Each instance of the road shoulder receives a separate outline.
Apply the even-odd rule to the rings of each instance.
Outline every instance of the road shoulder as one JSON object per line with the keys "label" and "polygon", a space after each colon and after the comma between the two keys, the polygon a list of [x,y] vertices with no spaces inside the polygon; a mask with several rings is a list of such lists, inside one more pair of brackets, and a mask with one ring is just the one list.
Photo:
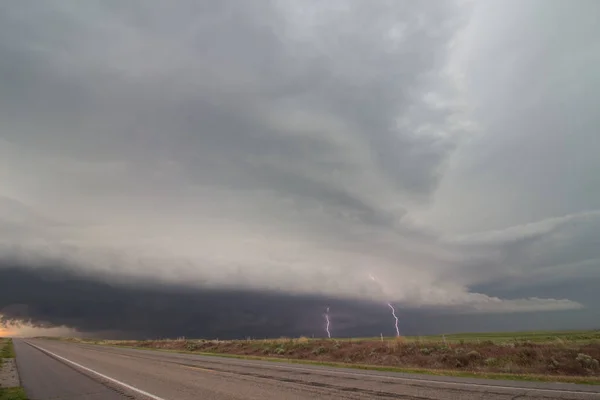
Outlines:
{"label": "road shoulder", "polygon": [[13,339],[8,338],[4,339],[0,339],[0,388],[4,389],[8,388],[19,387],[20,383],[19,376],[15,360],[15,355],[12,340]]}
{"label": "road shoulder", "polygon": [[0,400],[26,400],[26,396],[24,391],[20,386],[20,380],[15,358],[13,344],[11,339],[0,340]]}
{"label": "road shoulder", "polygon": [[16,363],[14,358],[7,359],[2,359],[2,364],[0,368],[0,388],[7,388],[18,387],[20,386],[20,382],[17,368]]}
{"label": "road shoulder", "polygon": [[121,400],[132,398],[98,381],[33,347],[21,340],[14,342],[17,355],[17,363],[23,388],[29,397],[41,400],[63,398],[93,400]]}

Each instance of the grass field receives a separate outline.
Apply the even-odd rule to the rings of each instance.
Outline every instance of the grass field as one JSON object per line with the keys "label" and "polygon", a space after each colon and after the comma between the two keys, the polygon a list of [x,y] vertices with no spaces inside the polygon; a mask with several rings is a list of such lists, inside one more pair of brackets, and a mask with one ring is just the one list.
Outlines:
{"label": "grass field", "polygon": [[79,342],[91,342],[96,344],[204,354],[213,354],[232,357],[263,358],[274,360],[345,366],[358,368],[429,373],[444,375],[475,376],[494,378],[545,380],[600,384],[600,331],[561,331],[550,332],[483,333],[397,338],[362,338],[328,339],[291,338],[244,340],[168,339],[135,341],[64,339]]}

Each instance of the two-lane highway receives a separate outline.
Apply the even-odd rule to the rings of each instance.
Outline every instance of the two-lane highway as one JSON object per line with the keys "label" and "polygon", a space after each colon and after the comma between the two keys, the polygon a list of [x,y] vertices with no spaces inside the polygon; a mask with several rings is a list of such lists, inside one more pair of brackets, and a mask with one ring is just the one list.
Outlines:
{"label": "two-lane highway", "polygon": [[584,385],[512,382],[428,376],[336,368],[173,353],[68,343],[49,340],[15,340],[18,367],[24,387],[30,398],[35,400],[64,399],[102,400],[131,399],[177,400],[200,399],[210,400],[239,399],[380,399],[490,399],[494,400],[527,399],[570,399],[577,400],[600,399],[600,388]]}

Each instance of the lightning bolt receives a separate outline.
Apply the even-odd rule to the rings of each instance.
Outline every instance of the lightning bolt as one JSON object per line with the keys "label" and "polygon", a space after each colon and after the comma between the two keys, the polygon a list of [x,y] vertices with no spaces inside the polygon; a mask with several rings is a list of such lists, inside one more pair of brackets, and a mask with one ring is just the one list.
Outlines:
{"label": "lightning bolt", "polygon": [[392,314],[395,320],[395,328],[397,337],[401,336],[400,335],[398,324],[399,322],[398,317],[396,316],[394,307],[389,303],[387,305],[389,306],[392,311]]}
{"label": "lightning bolt", "polygon": [[[395,312],[395,310],[391,303],[387,303],[388,307],[391,309],[393,317],[394,317],[395,321],[395,328],[397,337],[401,336],[400,335],[399,326],[399,320]],[[378,280],[371,274],[369,272],[369,278],[373,281],[379,284]]]}
{"label": "lightning bolt", "polygon": [[325,328],[329,339],[330,337],[331,339],[330,326],[329,311],[329,307],[328,306],[326,312],[324,316],[326,321],[326,326]]}

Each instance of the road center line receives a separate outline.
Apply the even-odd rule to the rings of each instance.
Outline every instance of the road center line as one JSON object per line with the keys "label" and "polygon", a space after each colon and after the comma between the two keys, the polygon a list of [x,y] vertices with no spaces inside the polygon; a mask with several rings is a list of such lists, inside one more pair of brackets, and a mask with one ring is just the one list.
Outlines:
{"label": "road center line", "polygon": [[42,348],[36,345],[27,342],[25,342],[33,347],[58,359],[71,364],[79,368],[94,374],[102,378],[122,386],[137,393],[150,398],[154,400],[167,400],[165,399],[142,390],[123,382],[116,379],[103,374],[92,369],[84,366],[80,364]]}

